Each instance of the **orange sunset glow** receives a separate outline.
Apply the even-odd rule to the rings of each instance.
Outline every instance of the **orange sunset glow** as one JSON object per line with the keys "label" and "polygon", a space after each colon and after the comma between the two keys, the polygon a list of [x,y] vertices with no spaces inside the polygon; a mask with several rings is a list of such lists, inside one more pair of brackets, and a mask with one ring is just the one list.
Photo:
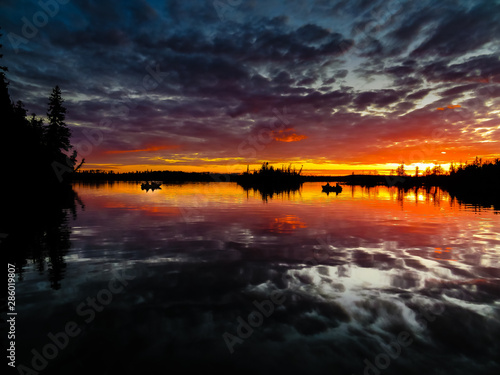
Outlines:
{"label": "orange sunset glow", "polygon": [[[472,112],[460,104],[455,104],[434,108],[430,105],[416,111],[418,115],[405,114],[406,121],[400,118],[391,118],[390,114],[363,115],[360,123],[353,128],[353,134],[345,133],[341,142],[332,134],[311,130],[318,127],[297,124],[294,128],[289,126],[279,130],[271,130],[265,127],[241,139],[231,136],[234,146],[217,140],[205,141],[201,149],[192,147],[186,142],[163,144],[159,141],[130,149],[106,150],[96,147],[89,156],[90,161],[85,164],[84,169],[97,169],[124,172],[165,169],[175,171],[198,172],[241,173],[248,167],[257,169],[262,162],[267,161],[276,166],[291,163],[298,167],[303,166],[304,175],[343,175],[352,173],[373,174],[389,174],[403,162],[408,173],[412,174],[417,166],[421,172],[440,164],[447,171],[450,164],[469,163],[477,156],[487,160],[500,157],[498,139],[500,132],[499,111],[492,107],[483,115]],[[370,134],[371,129],[388,129],[382,133]]]}

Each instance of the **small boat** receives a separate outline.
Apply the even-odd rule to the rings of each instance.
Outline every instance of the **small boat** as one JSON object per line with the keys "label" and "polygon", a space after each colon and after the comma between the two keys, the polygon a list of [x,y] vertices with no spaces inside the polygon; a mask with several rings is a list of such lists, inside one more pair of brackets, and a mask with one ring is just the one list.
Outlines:
{"label": "small boat", "polygon": [[153,190],[157,189],[161,189],[161,183],[155,182],[146,182],[141,184],[141,189],[144,190],[149,190],[149,189]]}
{"label": "small boat", "polygon": [[342,190],[342,188],[338,183],[334,186],[327,183],[326,185],[322,185],[322,191],[327,193],[327,194],[331,192],[336,192],[337,194],[341,192]]}

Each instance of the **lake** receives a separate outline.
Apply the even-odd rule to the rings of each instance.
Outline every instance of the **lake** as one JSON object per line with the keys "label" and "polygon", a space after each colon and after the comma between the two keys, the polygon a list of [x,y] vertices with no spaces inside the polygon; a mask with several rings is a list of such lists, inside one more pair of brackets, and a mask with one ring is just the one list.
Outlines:
{"label": "lake", "polygon": [[113,182],[100,184],[74,183],[78,197],[75,213],[64,209],[56,227],[39,235],[51,247],[28,259],[16,275],[16,364],[25,366],[22,373],[77,374],[199,373],[272,374],[499,374],[500,366],[500,215],[491,208],[468,205],[455,200],[439,188],[402,191],[397,188],[346,186],[339,195],[321,193],[321,183],[305,183],[300,191],[263,197],[258,191],[245,191],[234,183],[191,183],[162,186],[161,190],[144,192],[137,183]]}

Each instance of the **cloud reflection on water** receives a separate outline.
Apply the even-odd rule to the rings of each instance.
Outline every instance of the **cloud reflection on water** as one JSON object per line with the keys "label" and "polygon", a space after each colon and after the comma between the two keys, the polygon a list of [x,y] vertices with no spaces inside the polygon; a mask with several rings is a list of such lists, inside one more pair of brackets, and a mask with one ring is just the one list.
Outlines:
{"label": "cloud reflection on water", "polygon": [[[146,195],[134,184],[118,183],[94,189],[83,185],[75,187],[88,206],[74,222],[67,275],[60,293],[66,293],[68,304],[49,301],[50,309],[62,316],[74,314],[74,304],[97,290],[111,278],[111,270],[126,267],[137,270],[139,276],[101,314],[69,351],[56,362],[59,367],[69,366],[74,357],[102,360],[101,371],[132,373],[138,369],[153,370],[157,365],[174,366],[185,371],[216,370],[222,373],[278,373],[340,374],[363,373],[366,359],[372,361],[400,332],[408,332],[413,341],[382,373],[437,374],[441,372],[489,374],[499,369],[500,309],[499,219],[490,211],[472,212],[452,202],[443,191],[403,193],[380,187],[367,191],[358,187],[334,197],[322,195],[320,184],[305,184],[300,194],[265,202],[257,195],[247,195],[234,184],[188,184],[180,186],[167,185]],[[253,301],[266,300],[273,291],[282,291],[286,298],[252,335],[229,354],[222,337],[223,332],[236,332],[238,316],[246,317],[254,310]],[[444,310],[425,319],[426,311],[438,304]],[[25,314],[27,325],[35,320],[36,312],[29,309]],[[58,319],[46,318],[46,327],[59,327]],[[88,362],[81,369],[91,370]]]}

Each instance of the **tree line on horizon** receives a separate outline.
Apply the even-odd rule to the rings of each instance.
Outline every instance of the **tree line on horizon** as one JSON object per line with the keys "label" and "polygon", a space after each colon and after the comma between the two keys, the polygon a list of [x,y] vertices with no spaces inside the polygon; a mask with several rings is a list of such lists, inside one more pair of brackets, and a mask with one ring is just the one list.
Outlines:
{"label": "tree line on horizon", "polygon": [[422,174],[419,173],[418,166],[413,174],[408,174],[403,163],[394,171],[389,176],[377,175],[358,175],[346,176],[345,181],[351,185],[374,186],[378,185],[397,186],[405,188],[424,186],[438,186],[450,191],[459,191],[477,194],[478,192],[490,194],[496,193],[500,185],[500,158],[484,161],[477,156],[471,163],[459,164],[452,163],[447,173],[442,166],[436,165],[432,168],[428,167]]}
{"label": "tree line on horizon", "polygon": [[109,170],[104,170],[95,169],[91,170],[78,170],[73,176],[74,181],[146,181],[179,182],[186,182],[190,181],[197,182],[208,182],[229,181],[231,176],[219,173],[199,172],[167,171],[169,170],[159,171],[152,171],[116,172]]}
{"label": "tree line on horizon", "polygon": [[[498,167],[500,164],[500,158],[489,160],[483,162],[483,159],[476,156],[475,160],[470,163],[466,162],[465,164],[458,164],[452,162],[447,173],[439,163],[433,167],[427,167],[421,174],[418,165],[415,170],[414,177],[443,176],[443,175],[456,176],[464,176],[473,174],[476,175],[486,175],[493,176],[499,173]],[[408,174],[403,162],[396,169],[391,171],[390,175],[393,176],[395,175],[400,177],[411,176],[411,174]]]}

